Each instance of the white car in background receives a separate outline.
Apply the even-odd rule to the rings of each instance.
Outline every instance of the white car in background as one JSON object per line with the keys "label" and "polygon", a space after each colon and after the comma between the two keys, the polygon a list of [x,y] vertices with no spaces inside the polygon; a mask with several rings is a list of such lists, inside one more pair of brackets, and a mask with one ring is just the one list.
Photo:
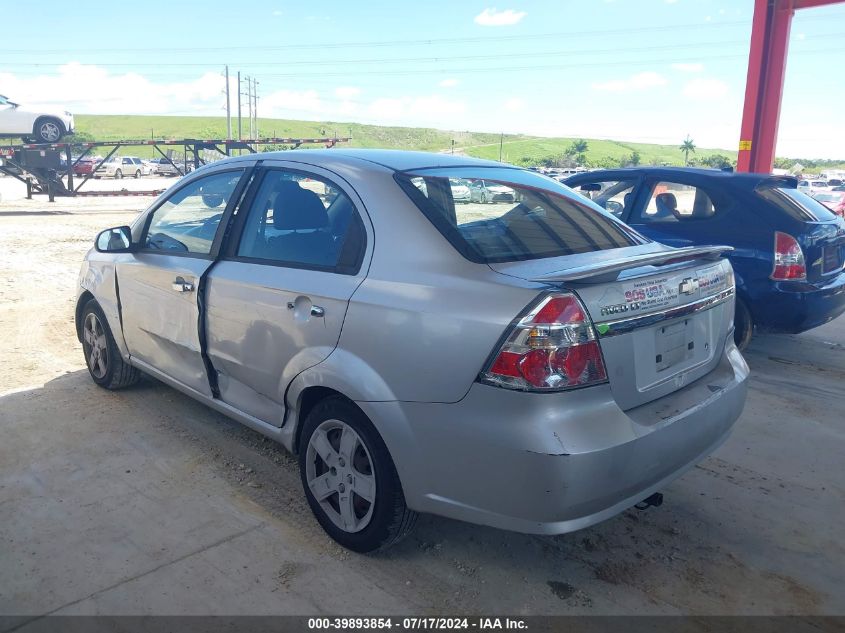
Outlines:
{"label": "white car in background", "polygon": [[803,180],[800,180],[797,189],[811,196],[815,193],[819,192],[830,191],[831,187],[826,180],[818,179],[807,179]]}
{"label": "white car in background", "polygon": [[471,194],[468,181],[456,178],[450,178],[449,181],[453,199],[455,203],[471,203]]}
{"label": "white car in background", "polygon": [[130,177],[139,178],[147,172],[146,168],[140,158],[115,156],[104,162],[95,172],[95,178],[104,177],[112,177],[116,179],[121,179],[125,177]]}
{"label": "white car in background", "polygon": [[74,133],[74,119],[71,113],[60,109],[21,105],[0,94],[0,137],[21,137],[25,142],[38,143],[55,143],[60,141],[63,136]]}

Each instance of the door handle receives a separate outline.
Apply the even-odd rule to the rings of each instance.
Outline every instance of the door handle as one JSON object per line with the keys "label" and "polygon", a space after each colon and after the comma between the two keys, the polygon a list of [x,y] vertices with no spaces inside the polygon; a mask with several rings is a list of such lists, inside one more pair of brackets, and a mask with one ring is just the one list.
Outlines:
{"label": "door handle", "polygon": [[[312,305],[310,309],[310,315],[316,317],[323,317],[325,313],[325,309],[319,306]],[[286,303],[287,310],[295,310],[296,306],[295,302],[290,301]]]}
{"label": "door handle", "polygon": [[194,284],[191,282],[185,281],[183,277],[179,276],[172,282],[172,289],[177,292],[192,292],[194,289]]}

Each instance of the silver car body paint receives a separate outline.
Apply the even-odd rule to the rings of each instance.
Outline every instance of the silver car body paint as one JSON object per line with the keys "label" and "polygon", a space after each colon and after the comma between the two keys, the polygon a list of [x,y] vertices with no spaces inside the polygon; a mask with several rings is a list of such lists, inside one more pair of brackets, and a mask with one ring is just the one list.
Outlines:
{"label": "silver car body paint", "polygon": [[[212,397],[199,355],[196,297],[155,291],[175,273],[198,278],[212,260],[162,255],[89,253],[80,275],[80,292],[99,301],[124,357],[139,368],[294,450],[302,394],[311,387],[331,388],[356,402],[381,434],[396,465],[409,508],[514,530],[542,533],[568,532],[612,516],[678,476],[722,443],[744,406],[748,369],[732,342],[733,280],[727,260],[701,259],[625,270],[618,281],[596,280],[555,281],[556,272],[575,266],[598,266],[619,250],[486,266],[461,257],[395,182],[394,171],[439,166],[502,166],[498,163],[426,153],[331,149],[260,154],[266,165],[294,168],[335,182],[352,200],[366,228],[367,246],[358,275],[346,275],[224,260],[212,265],[205,290],[208,355],[218,375],[219,397]],[[545,291],[566,288],[580,297],[598,328],[610,382],[574,391],[535,394],[482,384],[475,379],[514,318]],[[665,314],[721,294],[728,295],[692,314],[628,330],[618,323],[633,316]],[[633,314],[612,311],[626,291],[639,292],[644,284],[654,301]],[[235,164],[254,165],[256,156],[209,165],[185,177],[184,183]],[[624,256],[678,252],[654,242],[624,249]],[[655,377],[655,354],[672,355],[673,371],[664,378]],[[687,350],[671,343],[679,327],[694,345]],[[146,211],[132,224],[133,240],[140,240]],[[324,307],[324,317],[310,315],[312,306]],[[691,290],[689,278],[710,280]]]}

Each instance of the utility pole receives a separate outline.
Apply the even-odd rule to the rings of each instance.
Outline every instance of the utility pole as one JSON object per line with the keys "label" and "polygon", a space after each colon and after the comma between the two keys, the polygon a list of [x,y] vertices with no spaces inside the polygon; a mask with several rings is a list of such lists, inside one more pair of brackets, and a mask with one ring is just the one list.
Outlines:
{"label": "utility pole", "polygon": [[248,75],[244,79],[245,83],[246,81],[247,91],[246,95],[248,100],[247,102],[249,135],[248,138],[251,138],[252,132],[252,107],[251,84],[251,79]]}
{"label": "utility pole", "polygon": [[258,96],[257,91],[257,87],[258,83],[256,79],[253,79],[253,97],[254,103],[253,108],[254,130],[254,134],[253,138],[258,138],[259,134],[258,127],[257,106]]}
{"label": "utility pole", "polygon": [[242,140],[242,127],[241,104],[241,83],[240,70],[237,74],[238,88],[238,109],[237,113],[238,121],[238,140]]}
{"label": "utility pole", "polygon": [[225,67],[225,83],[226,105],[227,129],[227,140],[231,140],[232,136],[231,114],[230,103],[230,94],[229,77],[228,64]]}

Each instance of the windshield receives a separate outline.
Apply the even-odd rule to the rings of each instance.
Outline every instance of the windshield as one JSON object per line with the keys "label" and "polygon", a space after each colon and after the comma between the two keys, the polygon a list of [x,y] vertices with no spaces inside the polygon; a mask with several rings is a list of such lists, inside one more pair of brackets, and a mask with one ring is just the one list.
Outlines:
{"label": "windshield", "polygon": [[758,194],[776,205],[797,219],[807,221],[830,221],[836,219],[836,216],[817,200],[796,189],[780,187],[776,188],[767,188],[759,190]]}
{"label": "windshield", "polygon": [[[420,209],[460,253],[472,261],[489,263],[535,259],[620,248],[648,242],[645,238],[613,218],[601,208],[556,182],[527,170],[503,168],[461,168],[422,169],[396,175],[397,181]],[[470,192],[469,201],[456,206],[451,190],[457,181],[466,186]]]}

